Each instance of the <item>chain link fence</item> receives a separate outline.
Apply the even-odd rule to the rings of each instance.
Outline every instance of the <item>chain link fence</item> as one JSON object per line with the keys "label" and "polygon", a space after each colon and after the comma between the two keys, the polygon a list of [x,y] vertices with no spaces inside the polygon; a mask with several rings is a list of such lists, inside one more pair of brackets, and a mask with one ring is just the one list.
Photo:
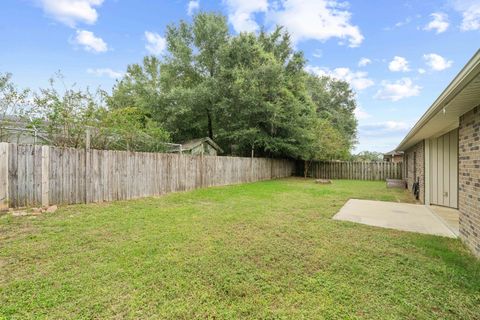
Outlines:
{"label": "chain link fence", "polygon": [[103,150],[115,150],[148,152],[182,153],[182,144],[168,143],[161,141],[156,141],[150,136],[142,132],[132,132],[126,137],[106,128],[99,129],[97,128],[87,128],[84,130],[77,130],[77,132],[68,131],[68,133],[62,133],[61,128],[56,132],[49,132],[33,128],[27,128],[7,126],[0,126],[0,142],[6,142],[19,144],[42,145],[77,148],[89,148]]}

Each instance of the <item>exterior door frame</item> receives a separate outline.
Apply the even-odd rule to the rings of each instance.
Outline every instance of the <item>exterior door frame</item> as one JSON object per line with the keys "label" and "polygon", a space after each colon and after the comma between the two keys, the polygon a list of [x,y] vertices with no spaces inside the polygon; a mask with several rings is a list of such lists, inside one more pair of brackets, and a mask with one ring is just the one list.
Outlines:
{"label": "exterior door frame", "polygon": [[[459,142],[458,127],[440,136],[424,140],[424,159],[425,165],[424,169],[425,181],[425,204],[429,205],[433,204],[458,209],[459,179],[458,174],[459,170],[458,155]],[[444,187],[448,187],[448,203],[445,203]],[[432,192],[432,189],[439,185],[439,181],[442,185],[440,194],[438,188]],[[441,148],[440,144],[433,148],[433,144],[438,142],[440,137],[442,141]],[[445,143],[448,139],[448,152],[444,151]],[[430,171],[437,167],[437,174],[435,175]],[[442,173],[438,172],[439,168],[439,162],[441,165]],[[447,185],[443,184],[445,179],[449,179]],[[455,171],[452,173],[452,167],[455,163]],[[455,145],[455,149],[451,148],[453,142]],[[451,200],[453,193],[456,199]],[[448,166],[444,165],[448,160]],[[436,163],[432,164],[434,160]],[[433,199],[437,197],[436,201]],[[444,174],[447,173],[448,177]],[[452,154],[453,149],[454,153]]]}

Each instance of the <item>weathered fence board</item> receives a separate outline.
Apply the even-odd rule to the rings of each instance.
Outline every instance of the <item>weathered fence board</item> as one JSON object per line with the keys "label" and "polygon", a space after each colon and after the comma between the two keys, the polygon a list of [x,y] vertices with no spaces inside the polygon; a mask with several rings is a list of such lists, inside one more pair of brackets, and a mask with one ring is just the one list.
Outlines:
{"label": "weathered fence board", "polygon": [[203,187],[227,185],[291,176],[294,170],[295,162],[288,160],[257,158],[199,156],[138,152],[76,149],[0,143],[0,209],[4,209],[8,206],[13,207],[36,206],[52,204],[68,204],[98,202],[131,199],[149,196],[156,196],[170,192],[190,190]]}
{"label": "weathered fence board", "polygon": [[[398,179],[402,179],[402,163],[383,162],[339,161],[314,161],[308,164],[308,171],[307,176],[320,179],[339,179],[362,180],[375,180]],[[305,162],[297,162],[297,175],[304,175]]]}
{"label": "weathered fence board", "polygon": [[0,210],[7,209],[9,205],[9,188],[10,190],[9,183],[9,145],[6,143],[0,143]]}

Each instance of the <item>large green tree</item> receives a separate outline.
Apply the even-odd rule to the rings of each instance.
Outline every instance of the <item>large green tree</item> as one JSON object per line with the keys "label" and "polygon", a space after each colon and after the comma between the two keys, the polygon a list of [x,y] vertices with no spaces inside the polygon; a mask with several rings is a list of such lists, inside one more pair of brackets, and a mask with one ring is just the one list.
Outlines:
{"label": "large green tree", "polygon": [[160,59],[154,56],[146,56],[143,60],[143,64],[132,64],[128,66],[124,77],[114,85],[111,96],[107,96],[107,102],[110,108],[115,109],[132,107],[136,107],[150,112],[161,105],[160,100]]}
{"label": "large green tree", "polygon": [[311,99],[315,106],[317,116],[321,119],[327,120],[336,131],[340,138],[341,138],[336,148],[332,149],[330,154],[325,154],[325,158],[347,159],[350,155],[352,149],[357,141],[356,137],[357,129],[357,121],[354,114],[356,103],[355,95],[347,82],[339,80],[326,76],[320,77],[310,74],[307,80],[307,86]]}
{"label": "large green tree", "polygon": [[222,68],[220,74],[221,102],[218,110],[223,122],[220,128],[219,139],[223,146],[232,153],[242,155],[247,155],[253,150],[256,155],[300,157],[311,136],[308,131],[312,128],[315,113],[305,87],[305,76],[304,67],[305,61],[301,52],[293,52],[288,34],[278,27],[273,33],[261,32],[258,36],[251,33],[243,33],[231,40],[222,57]]}
{"label": "large green tree", "polygon": [[287,32],[278,26],[273,32],[243,33],[233,36],[229,34],[226,18],[220,14],[200,13],[189,23],[184,21],[168,26],[166,33],[167,51],[163,57],[146,57],[142,64],[134,64],[128,67],[125,77],[117,83],[107,103],[113,109],[133,107],[143,111],[145,115],[167,130],[175,142],[206,136],[213,138],[231,155],[249,155],[253,153],[258,156],[288,157],[306,159],[347,158],[356,140],[355,97],[347,83],[326,77],[318,78],[305,72],[305,61],[302,52],[294,50]]}
{"label": "large green tree", "polygon": [[229,40],[228,26],[225,17],[220,15],[202,13],[195,16],[191,24],[183,21],[176,25],[168,26],[166,36],[168,52],[161,66],[161,78],[163,102],[166,113],[174,122],[174,128],[170,126],[176,139],[183,140],[205,136],[214,139],[218,127],[217,106],[220,99],[218,74],[221,67],[221,54]]}

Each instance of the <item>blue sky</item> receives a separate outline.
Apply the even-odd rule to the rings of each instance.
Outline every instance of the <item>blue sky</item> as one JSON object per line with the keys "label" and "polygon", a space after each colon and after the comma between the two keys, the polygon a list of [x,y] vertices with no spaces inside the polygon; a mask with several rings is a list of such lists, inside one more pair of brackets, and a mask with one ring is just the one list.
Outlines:
{"label": "blue sky", "polygon": [[480,46],[480,0],[424,0],[420,1],[372,0],[329,1],[323,0],[232,0],[217,1],[197,0],[192,1],[114,0],[2,0],[0,7],[0,72],[11,72],[15,83],[22,87],[29,87],[35,90],[48,84],[48,79],[60,69],[68,82],[83,87],[110,89],[117,78],[121,76],[128,64],[139,62],[147,54],[162,55],[165,51],[164,31],[166,26],[181,19],[189,20],[197,10],[220,12],[228,16],[231,32],[269,30],[277,24],[286,26],[293,36],[296,48],[303,51],[308,61],[307,70],[319,74],[328,74],[350,82],[357,95],[359,107],[356,113],[359,121],[359,143],[355,150],[389,151],[397,145],[409,129],[453,78]]}

